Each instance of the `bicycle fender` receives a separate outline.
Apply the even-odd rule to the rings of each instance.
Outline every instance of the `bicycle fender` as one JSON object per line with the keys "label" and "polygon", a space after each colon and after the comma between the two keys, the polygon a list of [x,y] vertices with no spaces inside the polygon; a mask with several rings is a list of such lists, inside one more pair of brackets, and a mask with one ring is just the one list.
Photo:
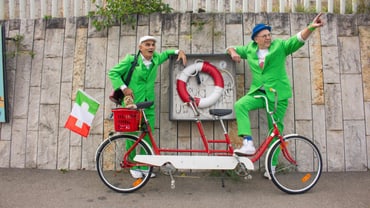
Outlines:
{"label": "bicycle fender", "polygon": [[[265,166],[267,175],[269,180],[271,180],[271,177],[269,171],[267,170],[268,164],[268,156],[271,152],[271,148],[269,148],[266,154],[265,161]],[[288,134],[283,136],[283,139],[293,136],[299,136],[299,134],[294,133],[292,134]],[[273,147],[276,143],[280,141],[279,139],[277,140],[270,145],[270,147]]]}

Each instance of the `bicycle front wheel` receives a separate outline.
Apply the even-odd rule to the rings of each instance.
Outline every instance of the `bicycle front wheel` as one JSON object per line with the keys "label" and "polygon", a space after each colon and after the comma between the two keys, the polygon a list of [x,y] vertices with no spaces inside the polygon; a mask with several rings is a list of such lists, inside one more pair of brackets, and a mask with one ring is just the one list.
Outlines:
{"label": "bicycle front wheel", "polygon": [[279,141],[273,144],[267,158],[267,168],[274,184],[281,190],[290,194],[298,194],[306,192],[316,185],[319,179],[322,171],[322,158],[317,146],[313,142],[302,136],[296,135],[291,135],[284,138],[284,142],[289,154],[293,161],[288,159],[284,154],[281,148],[282,143]]}
{"label": "bicycle front wheel", "polygon": [[[130,154],[124,159],[127,152],[133,144],[137,141],[137,137],[132,135],[116,135],[105,140],[98,148],[96,156],[96,166],[99,175],[104,184],[115,191],[123,193],[129,193],[137,190],[143,187],[149,180],[152,173],[153,168],[154,167],[136,163],[132,158],[137,154],[153,155],[152,150],[146,142],[140,141]],[[131,175],[130,171],[134,171],[136,174]]]}

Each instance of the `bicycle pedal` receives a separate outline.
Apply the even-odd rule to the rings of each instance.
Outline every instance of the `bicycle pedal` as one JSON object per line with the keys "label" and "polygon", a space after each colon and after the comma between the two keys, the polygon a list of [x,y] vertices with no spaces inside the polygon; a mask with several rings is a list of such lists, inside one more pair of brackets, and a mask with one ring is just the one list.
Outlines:
{"label": "bicycle pedal", "polygon": [[238,156],[249,157],[254,155],[256,153],[252,154],[246,154],[238,152],[234,152],[234,154]]}
{"label": "bicycle pedal", "polygon": [[249,172],[244,178],[246,180],[251,180],[253,177]]}

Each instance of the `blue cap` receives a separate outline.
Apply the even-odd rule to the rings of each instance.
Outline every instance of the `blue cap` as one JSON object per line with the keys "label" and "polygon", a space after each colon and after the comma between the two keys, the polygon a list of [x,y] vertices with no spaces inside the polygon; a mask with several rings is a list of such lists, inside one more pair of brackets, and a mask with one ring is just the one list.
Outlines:
{"label": "blue cap", "polygon": [[254,40],[254,37],[261,31],[266,29],[270,31],[271,33],[271,27],[265,24],[257,24],[253,29],[253,30],[252,34],[251,39]]}

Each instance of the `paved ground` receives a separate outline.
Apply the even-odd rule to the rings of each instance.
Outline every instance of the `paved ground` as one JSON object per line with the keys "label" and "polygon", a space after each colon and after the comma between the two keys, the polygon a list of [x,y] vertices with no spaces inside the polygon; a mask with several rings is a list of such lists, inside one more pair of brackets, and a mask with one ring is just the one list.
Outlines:
{"label": "paved ground", "polygon": [[263,178],[260,172],[253,172],[253,180],[237,180],[229,178],[225,179],[225,187],[222,187],[220,177],[192,175],[184,177],[176,176],[176,189],[170,189],[170,177],[159,174],[157,178],[150,180],[147,185],[138,191],[130,194],[123,194],[112,191],[103,184],[95,171],[69,171],[64,173],[56,170],[20,169],[0,169],[0,208],[41,208],[76,207],[83,208],[108,207],[112,208],[119,207],[140,208],[149,207],[153,208],[192,207],[212,208],[225,207],[243,207],[304,208],[308,207],[343,208],[370,208],[370,172],[324,173],[315,187],[307,193],[299,195],[289,195],[276,188],[272,182]]}

